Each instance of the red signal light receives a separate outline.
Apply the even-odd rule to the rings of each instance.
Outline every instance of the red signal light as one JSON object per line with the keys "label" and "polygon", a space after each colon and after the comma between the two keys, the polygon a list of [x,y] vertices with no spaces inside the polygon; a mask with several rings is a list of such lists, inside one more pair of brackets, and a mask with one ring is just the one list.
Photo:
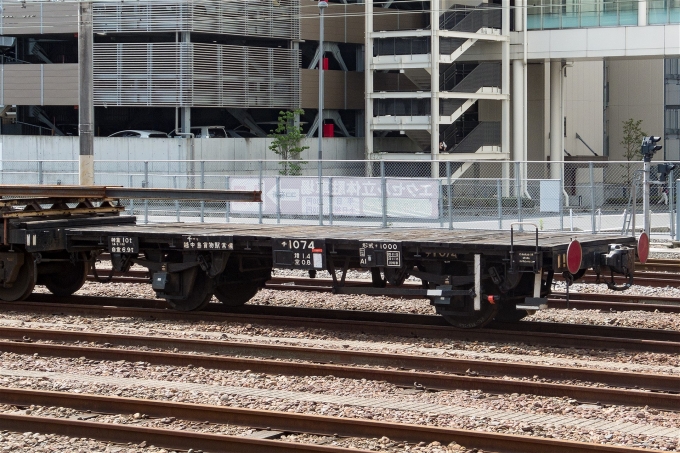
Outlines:
{"label": "red signal light", "polygon": [[580,270],[581,266],[582,258],[582,248],[578,240],[572,240],[568,247],[567,252],[567,267],[568,271],[572,274],[576,274]]}
{"label": "red signal light", "polygon": [[638,256],[640,263],[644,264],[647,260],[649,255],[650,244],[649,237],[646,232],[642,232],[638,240],[637,251]]}

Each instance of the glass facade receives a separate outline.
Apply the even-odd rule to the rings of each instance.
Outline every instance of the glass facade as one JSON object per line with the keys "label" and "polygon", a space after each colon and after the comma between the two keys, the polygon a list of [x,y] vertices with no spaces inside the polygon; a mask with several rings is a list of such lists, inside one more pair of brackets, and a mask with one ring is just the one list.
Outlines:
{"label": "glass facade", "polygon": [[[637,25],[637,1],[625,0],[618,1],[614,0],[605,1],[599,0],[528,0],[527,7],[527,25],[529,30],[600,27]],[[676,0],[680,4],[680,0]]]}
{"label": "glass facade", "polygon": [[648,22],[650,25],[672,23],[680,23],[680,0],[672,0],[668,1],[662,0],[648,0]]}
{"label": "glass facade", "polygon": [[664,63],[665,83],[665,91],[664,95],[665,99],[664,126],[664,159],[670,161],[680,161],[680,60],[676,59],[666,59]]}

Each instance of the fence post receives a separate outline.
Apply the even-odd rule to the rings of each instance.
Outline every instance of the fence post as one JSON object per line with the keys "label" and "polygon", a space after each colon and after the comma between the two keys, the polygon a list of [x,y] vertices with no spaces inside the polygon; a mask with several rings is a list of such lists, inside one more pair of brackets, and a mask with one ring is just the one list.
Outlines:
{"label": "fence post", "polygon": [[[175,200],[176,217],[176,221],[180,223],[180,205],[179,200]],[[173,186],[176,190],[178,188],[177,183],[177,175],[173,176]]]}
{"label": "fence post", "polygon": [[[134,215],[134,199],[130,199],[130,215]],[[131,173],[129,176],[128,174],[129,180],[128,187],[132,188],[133,186],[133,176]]]}
{"label": "fence post", "polygon": [[592,161],[589,164],[590,189],[591,195],[591,232],[596,234],[595,206],[594,179],[594,165]]}
{"label": "fence post", "polygon": [[281,209],[280,180],[280,176],[276,176],[276,192],[275,190],[276,196],[276,216],[277,224],[279,224],[281,219]]}
{"label": "fence post", "polygon": [[674,200],[674,188],[675,190],[674,181],[674,173],[672,169],[668,176],[668,195],[669,217],[669,221],[670,233],[671,239],[675,234],[675,230],[676,226],[674,220],[673,212]]}
{"label": "fence post", "polygon": [[502,209],[502,183],[503,185],[502,179],[498,179],[500,180],[497,180],[497,199],[498,221],[498,226],[499,230],[502,230],[503,226]]}
{"label": "fence post", "polygon": [[438,198],[438,205],[439,216],[438,214],[440,224],[440,228],[442,228],[444,219],[443,214],[443,207],[444,203],[443,202],[444,192],[443,183],[442,179],[438,178],[438,193],[439,191]]}
{"label": "fence post", "polygon": [[[676,207],[675,205],[676,213],[676,218],[675,216],[676,222],[675,239],[676,241],[680,241],[680,196],[676,195],[675,198]],[[679,187],[679,184],[680,180],[676,180],[675,183],[675,188]]]}
{"label": "fence post", "polygon": [[[261,159],[259,162],[259,181],[258,188],[259,186],[259,191],[262,192],[263,188],[263,162]],[[263,223],[263,203],[258,203],[258,223],[261,224]],[[264,196],[263,199],[264,201]]]}
{"label": "fence post", "polygon": [[38,161],[38,182],[41,186],[43,183],[43,163],[42,161]]}
{"label": "fence post", "polygon": [[448,197],[447,202],[448,208],[449,230],[453,230],[453,223],[452,200],[452,192],[451,169],[451,162],[447,160],[446,164],[447,182],[447,193]]}
{"label": "fence post", "polygon": [[384,162],[382,159],[380,162],[381,190],[382,206],[382,226],[384,229],[387,225],[387,197],[386,188],[385,167]]}
{"label": "fence post", "polygon": [[[225,204],[225,222],[229,223],[230,217],[230,203],[228,200]],[[225,176],[225,189],[228,190],[230,189],[230,178],[229,176]]]}
{"label": "fence post", "polygon": [[[558,202],[559,215],[560,227],[560,231],[564,231],[564,209],[563,209],[565,197],[564,194],[565,190],[564,179],[564,172],[563,169],[560,173],[560,185],[558,197],[559,203]],[[559,165],[557,162],[553,165]]]}
{"label": "fence post", "polygon": [[[205,188],[205,161],[201,161],[200,164],[200,188],[203,189]],[[200,222],[202,223],[204,222],[205,202],[206,201],[200,201]]]}
{"label": "fence post", "polygon": [[[146,188],[149,187],[148,166],[148,161],[144,161],[144,180],[142,186]],[[144,223],[148,225],[149,211],[149,204],[148,199],[144,199],[144,212],[145,210],[144,219]]]}
{"label": "fence post", "polygon": [[[517,203],[517,212],[518,222],[522,222],[522,202],[521,198],[522,196],[521,189],[520,170],[521,162],[515,162],[515,188]],[[520,231],[523,231],[522,225],[519,226]]]}
{"label": "fence post", "polygon": [[329,224],[333,226],[333,177],[329,177],[328,183],[329,193]]}

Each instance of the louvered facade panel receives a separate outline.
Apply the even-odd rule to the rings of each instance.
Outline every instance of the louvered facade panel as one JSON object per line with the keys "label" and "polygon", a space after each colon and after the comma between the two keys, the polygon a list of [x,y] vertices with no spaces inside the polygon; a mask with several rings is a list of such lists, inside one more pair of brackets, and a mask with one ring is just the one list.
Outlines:
{"label": "louvered facade panel", "polygon": [[189,43],[165,43],[127,44],[96,44],[94,51],[94,99],[96,105],[119,106],[189,106],[202,107],[278,108],[293,109],[299,107],[300,99],[299,76],[299,51],[286,49]]}
{"label": "louvered facade panel", "polygon": [[174,31],[197,32],[284,39],[300,39],[299,11],[299,0],[182,0],[172,1],[162,0],[158,1],[122,2],[95,2],[93,8],[93,25],[95,33],[128,33]]}

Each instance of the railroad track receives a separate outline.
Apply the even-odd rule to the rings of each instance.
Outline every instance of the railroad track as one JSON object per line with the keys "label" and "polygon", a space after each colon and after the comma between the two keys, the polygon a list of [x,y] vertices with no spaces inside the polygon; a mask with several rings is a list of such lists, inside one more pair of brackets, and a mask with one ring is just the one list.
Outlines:
{"label": "railroad track", "polygon": [[[531,394],[547,397],[569,397],[579,401],[632,406],[649,406],[657,409],[674,410],[680,407],[680,376],[659,375],[538,365],[529,363],[504,363],[410,355],[341,350],[313,347],[287,346],[214,340],[180,339],[163,336],[153,337],[106,333],[0,327],[0,351],[13,353],[55,357],[84,358],[91,360],[146,362],[153,365],[180,366],[190,365],[216,370],[248,370],[270,374],[305,376],[332,376],[357,380],[383,381],[398,386],[434,390],[477,390],[489,393],[512,393]],[[591,383],[620,387],[616,388],[587,386],[583,383]],[[579,381],[576,383],[553,383],[542,380]],[[75,341],[88,343],[92,346],[77,345]],[[58,342],[71,344],[54,344],[45,342]],[[644,381],[644,390],[638,388]]]}
{"label": "railroad track", "polygon": [[[184,420],[257,427],[289,433],[307,433],[331,436],[378,438],[385,436],[396,440],[416,443],[438,441],[445,445],[451,442],[467,447],[507,453],[551,452],[560,453],[633,453],[658,451],[653,450],[496,433],[385,422],[365,419],[341,418],[283,412],[118,397],[0,388],[0,402],[19,406],[43,405],[106,413],[129,414],[140,413],[159,418],[175,417]],[[264,451],[276,453],[303,452],[340,453],[369,451],[328,446],[243,437],[95,422],[11,414],[0,414],[0,428],[22,433],[29,425],[32,431],[91,438],[119,443],[130,442],[139,443],[144,442],[165,448],[186,449],[199,447],[211,452],[241,452]]]}
{"label": "railroad track", "polygon": [[191,321],[228,321],[291,328],[321,329],[408,337],[443,338],[451,340],[514,343],[587,349],[617,349],[663,353],[680,353],[680,332],[661,330],[551,323],[527,322],[497,324],[490,328],[460,330],[448,325],[441,317],[434,315],[419,315],[392,313],[275,307],[251,305],[228,309],[219,304],[211,304],[205,312],[181,312],[165,309],[144,307],[144,304],[156,304],[156,301],[86,296],[74,296],[63,298],[42,294],[33,294],[28,301],[0,306],[0,310],[36,313],[52,313],[104,317],[134,317],[138,318]]}

